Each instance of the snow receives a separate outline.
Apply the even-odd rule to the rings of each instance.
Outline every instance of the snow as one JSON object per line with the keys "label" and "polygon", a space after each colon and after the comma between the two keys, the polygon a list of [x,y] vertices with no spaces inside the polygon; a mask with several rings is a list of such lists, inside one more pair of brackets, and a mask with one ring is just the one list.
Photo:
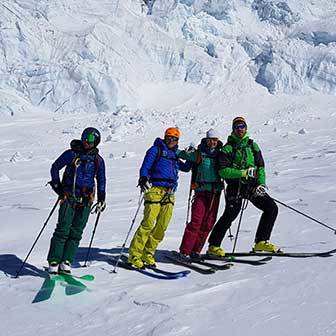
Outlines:
{"label": "snow", "polygon": [[[51,1],[3,0],[0,5],[0,202],[1,233],[0,238],[0,297],[1,335],[93,335],[220,335],[275,335],[335,336],[336,332],[335,315],[336,295],[334,290],[336,257],[303,259],[275,258],[266,265],[256,267],[237,264],[229,270],[206,276],[192,272],[188,277],[172,281],[155,280],[135,272],[118,269],[116,275],[109,272],[114,268],[108,261],[109,255],[118,255],[138,206],[139,192],[137,188],[138,171],[145,152],[157,136],[162,136],[165,128],[176,125],[182,129],[181,148],[198,142],[209,128],[217,129],[224,142],[230,131],[232,118],[238,115],[246,116],[251,137],[260,145],[265,159],[269,192],[275,198],[334,227],[336,192],[334,169],[336,162],[336,93],[335,42],[336,26],[332,19],[336,10],[335,1],[325,0],[252,1],[160,0],[152,1],[151,15],[147,15],[146,6],[137,0],[66,0]],[[78,252],[74,274],[93,274],[96,279],[87,284],[89,291],[67,297],[59,284],[49,301],[31,304],[45,277],[46,256],[57,215],[52,216],[19,279],[12,278],[32,245],[56,200],[55,195],[48,186],[50,165],[88,125],[96,127],[102,132],[101,153],[107,165],[107,209],[102,215],[93,244],[90,268],[82,268],[96,216],[90,218]],[[322,251],[335,248],[335,236],[333,232],[279,205],[280,211],[271,239],[285,251]],[[159,265],[168,270],[179,270],[184,268],[161,262],[162,251],[178,250],[185,224],[190,176],[181,172],[173,219],[158,252]],[[250,250],[260,213],[250,205],[244,214],[237,250]],[[234,244],[226,237],[221,247],[230,252]],[[141,210],[131,234],[141,220]],[[219,215],[225,206],[222,199]]]}

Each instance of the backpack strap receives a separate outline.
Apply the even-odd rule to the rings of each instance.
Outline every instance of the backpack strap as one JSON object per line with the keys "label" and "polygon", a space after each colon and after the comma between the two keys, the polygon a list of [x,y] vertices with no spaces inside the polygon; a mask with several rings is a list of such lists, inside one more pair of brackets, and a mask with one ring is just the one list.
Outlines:
{"label": "backpack strap", "polygon": [[197,157],[196,155],[196,160],[192,165],[191,185],[191,189],[194,190],[198,187],[198,183],[196,183],[196,180],[198,167],[202,162],[202,157],[200,149],[196,149]]}
{"label": "backpack strap", "polygon": [[153,164],[153,166],[157,164],[157,163],[160,159],[162,155],[162,150],[159,146],[155,146],[157,147],[157,154],[155,160]]}
{"label": "backpack strap", "polygon": [[[249,138],[247,144],[246,148],[247,147],[250,147],[253,153],[254,158],[257,152],[254,147],[254,143],[253,139]],[[231,157],[232,161],[233,162],[235,158],[238,147],[239,146],[234,146],[236,145],[232,143],[228,143],[231,145],[232,149]]]}
{"label": "backpack strap", "polygon": [[[163,155],[162,155],[163,153],[162,148],[159,146],[154,146],[157,147],[157,154],[152,167],[156,165],[159,160],[160,160]],[[176,161],[180,160],[177,158],[166,158],[169,160]]]}

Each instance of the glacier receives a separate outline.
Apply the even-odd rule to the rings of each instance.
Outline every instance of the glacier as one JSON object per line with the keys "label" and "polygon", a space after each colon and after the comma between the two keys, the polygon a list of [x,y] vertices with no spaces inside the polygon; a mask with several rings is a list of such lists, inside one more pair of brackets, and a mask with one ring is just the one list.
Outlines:
{"label": "glacier", "polygon": [[[0,20],[0,91],[6,93],[1,102],[5,101],[7,93],[17,96],[17,105],[22,98],[28,104],[50,112],[69,113],[85,112],[92,113],[114,112],[120,106],[127,105],[131,108],[137,108],[142,102],[140,87],[157,83],[188,83],[210,91],[214,96],[225,95],[231,96],[251,93],[302,95],[320,93],[330,95],[336,95],[336,26],[330,19],[335,11],[335,6],[327,1],[296,1],[236,0],[232,1],[188,0],[160,0],[143,2],[138,0],[108,1],[89,0],[51,1],[4,0],[1,5]],[[15,114],[5,103],[0,114],[9,116]]]}

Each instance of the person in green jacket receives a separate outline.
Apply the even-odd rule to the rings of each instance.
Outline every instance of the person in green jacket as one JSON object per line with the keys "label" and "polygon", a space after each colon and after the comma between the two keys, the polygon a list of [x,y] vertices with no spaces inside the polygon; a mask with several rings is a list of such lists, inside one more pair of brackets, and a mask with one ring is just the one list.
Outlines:
{"label": "person in green jacket", "polygon": [[266,192],[266,179],[264,162],[260,148],[249,136],[247,132],[247,125],[246,120],[242,117],[237,117],[233,119],[232,128],[232,133],[228,138],[227,142],[220,150],[218,159],[219,163],[219,175],[223,178],[227,184],[226,195],[226,206],[223,214],[216,224],[209,238],[209,247],[207,253],[211,255],[220,256],[224,256],[225,252],[220,246],[226,232],[238,215],[241,209],[243,199],[247,199],[255,206],[263,212],[261,216],[255,237],[255,244],[252,250],[257,251],[277,252],[280,249],[275,245],[269,242],[271,234],[278,212],[278,207],[271,197]]}
{"label": "person in green jacket", "polygon": [[200,144],[196,150],[186,151],[178,151],[177,156],[192,163],[192,176],[191,187],[194,191],[194,196],[192,201],[191,220],[186,226],[179,250],[182,256],[196,258],[199,256],[208,236],[216,221],[217,214],[220,200],[221,191],[224,187],[218,172],[217,161],[219,150],[223,145],[216,130],[211,129],[206,132],[206,137],[202,139]]}

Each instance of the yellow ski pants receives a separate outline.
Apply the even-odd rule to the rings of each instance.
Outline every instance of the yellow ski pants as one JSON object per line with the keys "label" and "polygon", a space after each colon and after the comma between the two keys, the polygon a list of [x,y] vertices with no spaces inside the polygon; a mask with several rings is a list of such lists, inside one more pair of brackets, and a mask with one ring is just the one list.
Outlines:
{"label": "yellow ski pants", "polygon": [[175,196],[168,192],[167,188],[153,186],[144,194],[144,217],[133,238],[129,250],[129,258],[136,257],[141,258],[142,255],[148,253],[154,256],[157,247],[164,237],[167,228],[172,216],[175,198]]}

